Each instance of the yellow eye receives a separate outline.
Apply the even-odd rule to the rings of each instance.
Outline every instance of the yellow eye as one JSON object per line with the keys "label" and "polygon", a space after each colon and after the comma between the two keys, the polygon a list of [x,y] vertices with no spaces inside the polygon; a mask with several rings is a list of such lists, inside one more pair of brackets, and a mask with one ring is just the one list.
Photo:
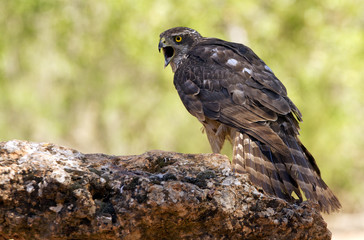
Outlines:
{"label": "yellow eye", "polygon": [[176,36],[175,39],[176,42],[181,42],[182,41],[182,37],[180,36]]}

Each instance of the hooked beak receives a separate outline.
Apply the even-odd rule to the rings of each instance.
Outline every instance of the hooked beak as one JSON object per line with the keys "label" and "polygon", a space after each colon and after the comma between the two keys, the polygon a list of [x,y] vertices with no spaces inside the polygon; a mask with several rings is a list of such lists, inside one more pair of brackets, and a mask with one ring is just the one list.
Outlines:
{"label": "hooked beak", "polygon": [[167,67],[171,60],[174,55],[174,51],[173,47],[169,46],[166,45],[166,42],[164,38],[162,38],[159,43],[158,47],[159,53],[162,49],[165,59],[165,63],[164,67]]}

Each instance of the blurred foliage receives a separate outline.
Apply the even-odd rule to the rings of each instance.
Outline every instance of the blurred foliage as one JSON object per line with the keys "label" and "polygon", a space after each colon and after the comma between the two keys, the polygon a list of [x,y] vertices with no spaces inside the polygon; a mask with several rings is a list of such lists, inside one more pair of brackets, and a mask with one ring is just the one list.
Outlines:
{"label": "blurred foliage", "polygon": [[286,86],[290,97],[302,111],[305,120],[302,124],[302,140],[316,158],[324,178],[339,196],[342,202],[358,207],[361,202],[364,178],[364,91],[364,4],[359,0],[342,1],[338,0],[309,0],[305,1],[283,0],[276,1],[204,0],[167,1],[155,0],[124,1],[110,0],[101,1],[63,0],[0,0],[0,124],[1,140],[18,139],[51,142],[72,147],[85,152],[102,152],[112,154],[138,154],[151,149],[194,153],[211,152],[206,137],[200,132],[201,124],[186,112],[172,84],[173,75],[170,68],[163,70],[163,56],[157,52],[159,33],[174,26],[187,26],[198,30],[203,36],[216,37],[243,43],[249,46],[267,63]]}

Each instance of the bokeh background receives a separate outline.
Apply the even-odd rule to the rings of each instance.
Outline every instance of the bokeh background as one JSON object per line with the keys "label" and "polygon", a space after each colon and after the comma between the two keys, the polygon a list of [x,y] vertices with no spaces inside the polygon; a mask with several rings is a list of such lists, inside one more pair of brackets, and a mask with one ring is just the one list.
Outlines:
{"label": "bokeh background", "polygon": [[[304,1],[286,0],[273,1],[237,0],[188,0],[180,1],[142,0],[106,1],[88,0],[0,0],[0,140],[20,139],[34,141],[51,142],[74,148],[86,153],[99,152],[118,155],[139,154],[152,149],[193,153],[211,152],[207,140],[200,130],[201,126],[184,108],[173,86],[173,75],[170,68],[163,69],[164,60],[157,48],[160,32],[175,26],[186,26],[196,29],[204,36],[221,38],[246,44],[252,48],[270,67],[287,88],[290,97],[303,113],[304,121],[301,125],[301,139],[316,158],[325,180],[342,201],[344,214],[362,212],[364,204],[364,93],[364,3],[359,0],[308,0]],[[230,149],[226,148],[223,153],[230,154]]]}

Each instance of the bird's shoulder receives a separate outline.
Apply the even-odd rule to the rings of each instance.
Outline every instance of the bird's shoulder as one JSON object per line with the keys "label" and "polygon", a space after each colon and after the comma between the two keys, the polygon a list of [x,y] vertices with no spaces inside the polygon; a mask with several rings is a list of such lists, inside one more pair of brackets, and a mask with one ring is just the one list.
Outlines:
{"label": "bird's shoulder", "polygon": [[[225,41],[220,39],[214,38],[202,38],[197,44],[192,47],[188,53],[188,58],[193,57],[191,58],[197,57],[201,60],[205,59],[205,60],[209,59],[214,62],[223,64],[227,62],[227,60],[236,58],[234,59],[244,61],[251,64],[260,64],[264,63],[261,60],[250,48],[243,44]],[[234,65],[233,63],[229,65]]]}
{"label": "bird's shoulder", "polygon": [[287,96],[286,89],[274,74],[272,70],[248,47],[239,43],[230,42],[214,38],[202,38],[199,42],[192,47],[187,53],[184,60],[177,70],[175,76],[175,82],[184,81],[186,78],[193,81],[200,86],[205,81],[213,82],[218,81],[222,87],[227,87],[227,85],[239,85],[243,84],[247,87],[259,89],[266,89],[282,96]]}

